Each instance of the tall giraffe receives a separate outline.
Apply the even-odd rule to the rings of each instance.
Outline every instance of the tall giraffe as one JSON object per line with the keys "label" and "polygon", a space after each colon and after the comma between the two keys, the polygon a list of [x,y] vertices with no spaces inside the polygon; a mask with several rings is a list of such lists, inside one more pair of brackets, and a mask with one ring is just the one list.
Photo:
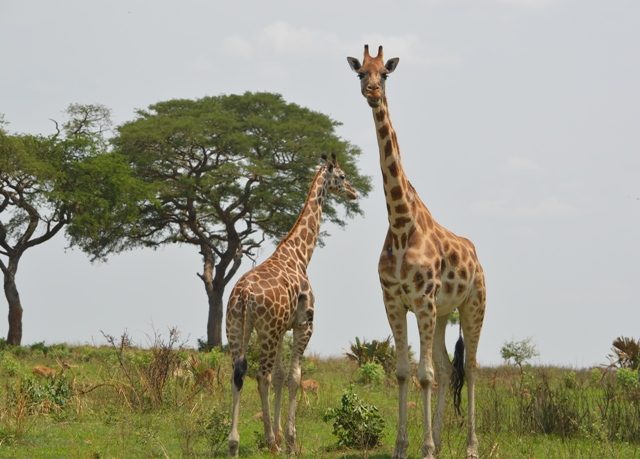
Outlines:
{"label": "tall giraffe", "polygon": [[[229,453],[237,457],[239,444],[238,420],[239,416],[240,392],[248,365],[245,354],[252,330],[256,330],[261,353],[257,378],[262,407],[262,416],[267,445],[274,452],[278,451],[281,438],[280,414],[285,371],[282,359],[283,338],[287,330],[293,330],[293,344],[288,383],[289,393],[289,409],[286,430],[286,445],[288,452],[294,448],[296,436],[295,421],[296,395],[301,379],[300,360],[313,331],[314,297],[307,274],[307,269],[318,238],[323,203],[328,192],[343,194],[349,199],[356,199],[357,193],[348,181],[333,155],[331,160],[325,160],[316,173],[309,190],[305,204],[295,224],[268,259],[241,277],[231,292],[226,315],[226,331],[233,363],[232,401],[232,428],[229,438]],[[275,396],[273,425],[271,421],[269,405],[269,391],[272,369]]]}
{"label": "tall giraffe", "polygon": [[[441,226],[433,217],[407,178],[402,167],[396,133],[391,123],[385,90],[385,79],[396,69],[399,59],[393,58],[384,63],[381,45],[375,58],[369,54],[368,45],[365,45],[363,64],[351,56],[346,59],[361,81],[361,91],[372,110],[375,124],[389,225],[378,267],[379,275],[387,317],[395,340],[397,356],[396,372],[399,388],[399,416],[394,458],[405,458],[407,454],[407,396],[409,369],[406,311],[412,311],[416,316],[420,339],[420,358],[417,371],[423,394],[423,435],[422,453],[425,458],[433,458],[441,446],[445,396],[454,368],[454,403],[459,411],[460,392],[465,371],[468,379],[468,423],[467,458],[478,458],[476,433],[474,393],[476,368],[476,353],[484,315],[486,294],[483,271],[472,243]],[[456,348],[456,357],[452,367],[445,345],[445,331],[450,313],[457,308],[460,314],[461,329],[466,343],[466,363],[464,363],[464,343],[461,336]],[[434,377],[434,360],[437,386],[437,404],[432,430],[431,415],[431,394]]]}

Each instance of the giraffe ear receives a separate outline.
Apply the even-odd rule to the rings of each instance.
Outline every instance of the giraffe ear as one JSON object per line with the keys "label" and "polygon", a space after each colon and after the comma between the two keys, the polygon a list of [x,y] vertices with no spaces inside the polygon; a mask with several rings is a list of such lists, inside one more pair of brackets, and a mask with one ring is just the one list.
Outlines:
{"label": "giraffe ear", "polygon": [[354,72],[358,72],[361,67],[359,60],[353,57],[347,57],[347,60],[351,68]]}
{"label": "giraffe ear", "polygon": [[327,159],[327,155],[323,153],[322,155],[321,153],[321,159],[326,162],[328,158]]}
{"label": "giraffe ear", "polygon": [[389,59],[385,65],[386,70],[387,68],[388,73],[392,73],[396,68],[399,62],[399,58],[396,57],[396,58]]}

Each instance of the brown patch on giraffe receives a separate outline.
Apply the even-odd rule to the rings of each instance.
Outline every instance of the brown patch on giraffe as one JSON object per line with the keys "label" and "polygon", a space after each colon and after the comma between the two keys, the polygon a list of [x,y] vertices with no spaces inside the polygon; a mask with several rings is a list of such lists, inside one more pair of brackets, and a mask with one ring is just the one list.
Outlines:
{"label": "brown patch on giraffe", "polygon": [[415,286],[416,290],[420,291],[424,288],[425,281],[424,277],[421,272],[419,272],[419,271],[415,273],[413,281]]}
{"label": "brown patch on giraffe", "polygon": [[388,180],[386,173],[383,170],[382,174],[383,182],[384,185],[386,185]]}
{"label": "brown patch on giraffe", "polygon": [[385,124],[386,125],[382,125],[378,130],[379,136],[380,134],[381,139],[385,139],[388,136],[389,132],[389,126]]}
{"label": "brown patch on giraffe", "polygon": [[390,173],[394,178],[398,176],[398,169],[397,165],[395,161],[393,161],[388,167],[388,169]]}
{"label": "brown patch on giraffe", "polygon": [[404,203],[400,204],[395,207],[395,213],[400,214],[408,213],[409,210],[406,204]]}
{"label": "brown patch on giraffe", "polygon": [[449,280],[450,279],[454,279],[455,275],[456,274],[452,271],[449,271],[447,276]]}
{"label": "brown patch on giraffe", "polygon": [[453,266],[457,266],[459,261],[459,257],[457,253],[456,252],[452,252],[449,256],[449,261]]}
{"label": "brown patch on giraffe", "polygon": [[461,295],[466,289],[466,288],[465,284],[461,283],[457,285],[457,295]]}
{"label": "brown patch on giraffe", "polygon": [[447,294],[451,294],[453,290],[453,284],[449,282],[445,282],[443,283],[444,291]]}
{"label": "brown patch on giraffe", "polygon": [[428,282],[426,287],[425,290],[425,294],[429,295],[433,290],[434,286],[434,283],[432,282]]}
{"label": "brown patch on giraffe", "polygon": [[406,248],[407,242],[407,233],[402,233],[400,243],[401,248]]}
{"label": "brown patch on giraffe", "polygon": [[407,224],[411,222],[411,219],[407,217],[398,217],[394,220],[393,227],[398,229],[402,228]]}
{"label": "brown patch on giraffe", "polygon": [[397,200],[401,198],[403,194],[402,188],[398,185],[397,185],[392,188],[391,189],[389,193],[391,198],[394,200]]}
{"label": "brown patch on giraffe", "polygon": [[382,122],[384,119],[386,115],[386,113],[384,109],[383,109],[379,111],[378,111],[375,116],[377,121]]}
{"label": "brown patch on giraffe", "polygon": [[389,157],[391,155],[393,150],[391,142],[387,142],[384,148],[385,155],[385,159]]}
{"label": "brown patch on giraffe", "polygon": [[[402,284],[402,290],[403,290],[405,294],[409,294],[411,290],[410,291],[410,286],[407,284]],[[404,268],[404,263],[403,266]]]}
{"label": "brown patch on giraffe", "polygon": [[463,280],[466,280],[467,278],[467,272],[465,268],[461,268],[458,273],[459,277]]}

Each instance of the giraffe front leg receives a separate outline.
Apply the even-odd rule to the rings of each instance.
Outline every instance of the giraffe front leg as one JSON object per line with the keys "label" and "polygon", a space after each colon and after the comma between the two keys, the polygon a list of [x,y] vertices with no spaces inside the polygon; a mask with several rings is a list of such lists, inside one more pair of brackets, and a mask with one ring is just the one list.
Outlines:
{"label": "giraffe front leg", "polygon": [[396,441],[393,455],[393,459],[405,459],[407,456],[408,438],[407,431],[407,401],[409,372],[410,374],[409,364],[408,341],[407,333],[406,308],[400,303],[393,302],[390,295],[385,295],[385,305],[388,319],[393,335],[396,348],[396,376],[398,384],[398,420]]}
{"label": "giraffe front leg", "polygon": [[415,310],[417,319],[420,338],[420,358],[417,370],[419,383],[422,389],[423,407],[423,438],[422,451],[423,459],[434,459],[436,450],[433,438],[432,423],[431,396],[434,378],[433,361],[433,343],[436,319],[435,314],[435,305],[432,298],[426,297],[421,305],[416,305]]}

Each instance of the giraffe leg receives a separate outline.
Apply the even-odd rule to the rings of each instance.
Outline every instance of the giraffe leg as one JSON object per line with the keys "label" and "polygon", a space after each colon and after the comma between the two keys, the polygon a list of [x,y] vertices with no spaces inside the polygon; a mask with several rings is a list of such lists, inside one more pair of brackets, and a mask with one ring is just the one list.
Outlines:
{"label": "giraffe leg", "polygon": [[423,436],[422,453],[423,459],[433,459],[435,456],[435,446],[433,438],[432,427],[431,393],[434,379],[433,360],[433,344],[435,328],[435,307],[433,298],[425,297],[425,303],[415,308],[420,338],[420,358],[417,369],[417,375],[422,389],[423,401]]}
{"label": "giraffe leg", "polygon": [[232,381],[232,420],[231,431],[228,438],[229,456],[234,457],[238,457],[239,443],[239,439],[238,422],[239,418],[240,398],[240,389],[238,389]]}
{"label": "giraffe leg", "polygon": [[446,401],[446,394],[450,384],[452,366],[447,351],[445,341],[445,333],[448,319],[448,315],[436,318],[436,324],[433,347],[433,355],[435,363],[435,379],[438,383],[437,392],[437,404],[434,418],[433,429],[433,434],[436,451],[440,451],[442,440],[442,431]]}
{"label": "giraffe leg", "polygon": [[274,400],[274,416],[275,440],[277,445],[281,445],[282,434],[281,419],[282,397],[282,391],[285,379],[285,371],[282,358],[283,342],[284,335],[283,334],[277,346],[273,376]]}
{"label": "giraffe leg", "polygon": [[468,407],[468,421],[467,450],[466,457],[469,459],[478,459],[478,443],[475,431],[475,382],[477,370],[476,354],[484,315],[484,289],[479,289],[471,296],[469,301],[465,306],[460,308],[460,318],[465,344],[465,375],[467,379]]}
{"label": "giraffe leg", "polygon": [[301,376],[300,362],[313,331],[313,316],[314,300],[312,292],[301,295],[298,300],[297,317],[293,332],[293,344],[288,384],[289,386],[289,407],[286,432],[286,444],[287,452],[291,453],[295,450],[296,436],[296,430],[295,423],[297,404],[297,392],[300,386]]}
{"label": "giraffe leg", "polygon": [[406,308],[400,303],[395,303],[388,299],[390,296],[385,293],[384,297],[388,320],[391,327],[396,349],[396,376],[399,390],[398,403],[398,420],[396,441],[393,455],[393,459],[405,459],[407,456],[408,438],[407,431],[407,401],[409,372],[410,374],[409,364],[408,341],[407,333]]}
{"label": "giraffe leg", "polygon": [[[235,301],[231,301],[228,310],[227,336],[231,350],[232,360],[234,367],[234,371],[231,378],[232,394],[232,410],[231,431],[228,438],[229,456],[234,457],[238,456],[239,444],[239,434],[238,427],[239,419],[242,382],[244,378],[244,372],[241,370],[237,373],[240,377],[240,387],[237,386],[235,365],[245,365],[244,370],[246,370],[246,362],[244,352],[247,348],[253,324],[250,314],[246,318],[246,324],[241,321],[242,311],[237,312]],[[238,324],[232,321],[235,319]]]}
{"label": "giraffe leg", "polygon": [[261,399],[263,425],[264,423],[265,441],[269,450],[275,453],[281,451],[276,443],[271,418],[269,402],[269,393],[271,382],[271,373],[274,365],[277,343],[277,338],[273,338],[268,336],[259,337],[259,341],[262,351],[260,365],[257,377],[259,394]]}

